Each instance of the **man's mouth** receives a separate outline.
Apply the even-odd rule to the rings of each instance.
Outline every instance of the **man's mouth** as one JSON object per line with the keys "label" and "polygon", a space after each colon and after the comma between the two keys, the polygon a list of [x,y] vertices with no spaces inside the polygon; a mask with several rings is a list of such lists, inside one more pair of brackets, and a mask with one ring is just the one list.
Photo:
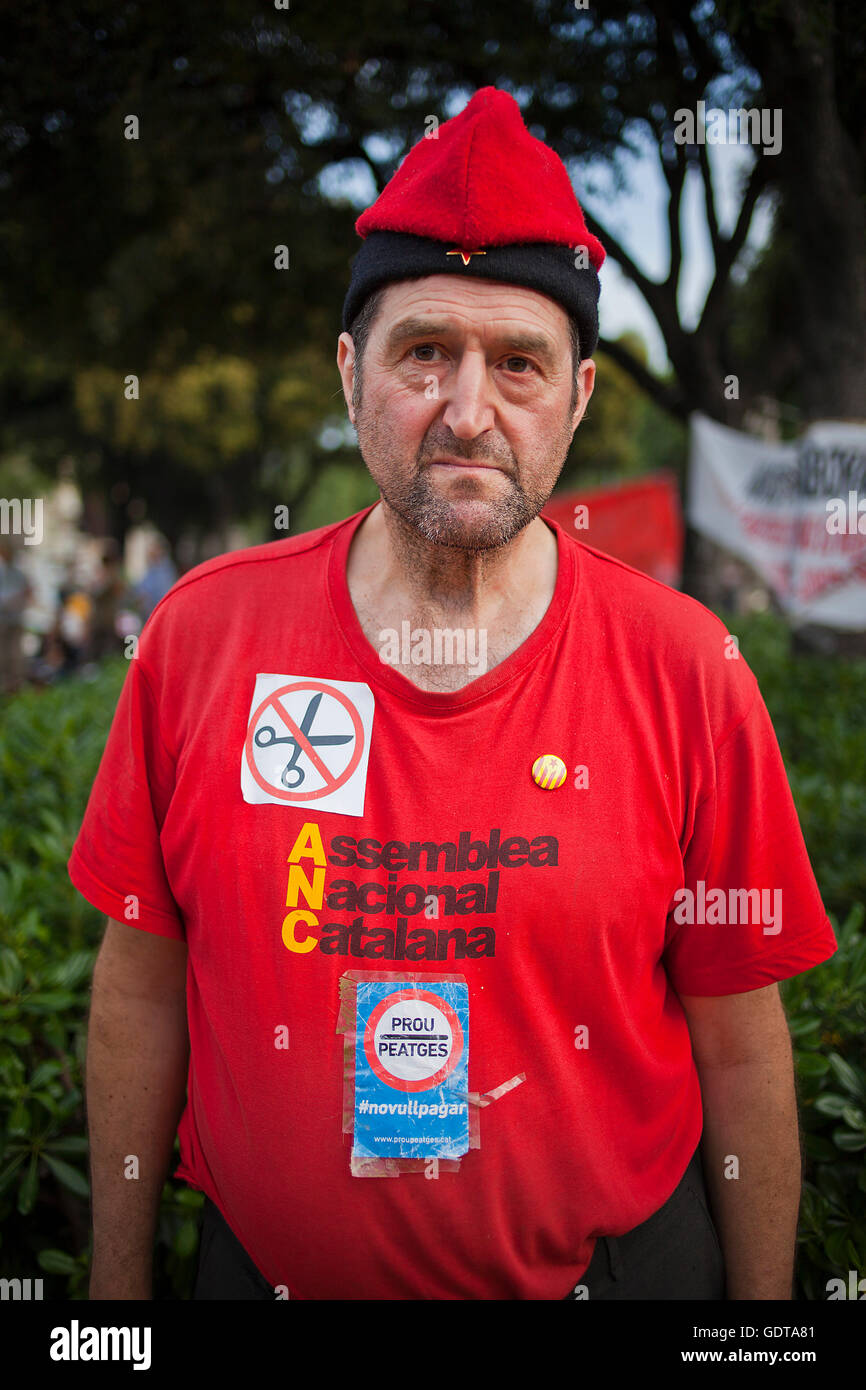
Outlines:
{"label": "man's mouth", "polygon": [[468,460],[454,459],[446,457],[440,457],[432,460],[428,466],[438,466],[469,469],[479,469],[481,468],[501,470],[497,464],[481,460]]}

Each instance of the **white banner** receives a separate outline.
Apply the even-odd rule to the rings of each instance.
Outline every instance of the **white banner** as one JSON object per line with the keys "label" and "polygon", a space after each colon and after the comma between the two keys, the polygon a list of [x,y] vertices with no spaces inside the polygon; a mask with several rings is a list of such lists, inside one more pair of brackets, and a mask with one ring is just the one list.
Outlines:
{"label": "white banner", "polygon": [[797,443],[772,444],[721,425],[696,412],[690,418],[690,460],[687,516],[695,529],[751,564],[775,593],[786,612],[794,618],[846,630],[866,630],[866,425],[830,421],[815,423]]}

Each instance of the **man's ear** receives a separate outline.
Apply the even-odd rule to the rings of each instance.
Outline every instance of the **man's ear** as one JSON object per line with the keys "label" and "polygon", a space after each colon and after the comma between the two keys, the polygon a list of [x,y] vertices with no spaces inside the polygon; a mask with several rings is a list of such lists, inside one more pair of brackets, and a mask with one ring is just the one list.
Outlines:
{"label": "man's ear", "polygon": [[573,428],[577,428],[585,412],[594,388],[596,365],[592,358],[586,358],[578,365],[578,396],[573,416]]}
{"label": "man's ear", "polygon": [[353,339],[348,333],[342,332],[338,338],[337,365],[341,376],[343,393],[346,403],[350,421],[354,426],[355,420],[354,409],[352,402],[354,386],[354,375],[355,353]]}

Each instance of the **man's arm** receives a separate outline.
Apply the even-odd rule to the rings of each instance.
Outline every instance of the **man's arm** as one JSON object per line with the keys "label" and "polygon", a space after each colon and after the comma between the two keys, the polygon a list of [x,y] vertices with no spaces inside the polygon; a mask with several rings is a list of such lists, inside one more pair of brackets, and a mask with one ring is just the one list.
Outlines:
{"label": "man's arm", "polygon": [[[715,997],[682,996],[701,1086],[704,1115],[702,1152],[709,1196],[726,1263],[728,1300],[791,1300],[802,1172],[796,1096],[790,1035],[777,984],[745,993]],[[738,1160],[739,1177],[725,1177],[732,1156]]]}
{"label": "man's arm", "polygon": [[[151,1299],[153,1248],[158,1206],[185,1097],[189,1045],[185,995],[187,944],[109,920],[94,972],[86,1055],[86,1104],[90,1145],[91,1193],[94,1240],[90,1287],[90,1299]],[[138,1157],[138,1179],[124,1176],[129,1155]]]}

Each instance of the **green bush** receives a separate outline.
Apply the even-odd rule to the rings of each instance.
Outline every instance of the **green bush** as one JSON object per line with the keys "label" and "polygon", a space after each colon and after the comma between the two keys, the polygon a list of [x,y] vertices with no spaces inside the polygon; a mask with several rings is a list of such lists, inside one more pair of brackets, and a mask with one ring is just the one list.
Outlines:
{"label": "green bush", "polygon": [[[0,1276],[44,1279],[46,1297],[86,1299],[90,1248],[89,1197],[83,1090],[83,1066],[90,979],[104,920],[71,886],[66,869],[128,664],[119,658],[103,664],[92,683],[76,679],[46,690],[26,690],[0,704],[0,1169]],[[831,961],[781,984],[793,1036],[805,1155],[797,1297],[825,1299],[827,1279],[866,1269],[866,949],[861,841],[866,809],[866,743],[860,730],[866,706],[866,664],[789,656],[787,630],[774,616],[727,619],[760,683],[779,738],[814,868],[841,946]],[[194,1275],[202,1195],[170,1177],[164,1186],[155,1250],[154,1297],[188,1299]]]}
{"label": "green bush", "polygon": [[840,946],[831,961],[782,983],[780,988],[793,1040],[804,1153],[804,1182],[800,1222],[798,1272],[800,1296],[813,1300],[826,1298],[829,1278],[842,1278],[847,1286],[847,1272],[853,1268],[861,1278],[866,1268],[866,1010],[866,938],[863,933],[864,907],[857,903],[836,933]]}
{"label": "green bush", "polygon": [[[119,659],[104,664],[94,682],[71,680],[50,689],[29,689],[0,704],[0,983],[0,1277],[43,1278],[45,1297],[86,1299],[90,1251],[89,1190],[83,1090],[83,1072],[90,979],[105,920],[72,886],[65,867],[79,827],[128,663]],[[199,1236],[196,1217],[203,1195],[171,1179],[164,1188],[155,1259],[154,1297],[189,1297]]]}
{"label": "green bush", "polygon": [[866,738],[862,721],[866,710],[866,662],[800,655],[791,659],[789,630],[777,616],[767,613],[747,617],[722,615],[758,681],[778,737],[812,865],[840,946],[835,955],[817,968],[784,981],[780,987],[793,1040],[804,1153],[804,1185],[799,1232],[798,1297],[824,1300],[829,1278],[846,1278],[849,1268],[866,1275],[866,939],[863,928],[866,893],[863,846],[866,817]]}
{"label": "green bush", "polygon": [[790,639],[786,625],[771,613],[724,618],[730,630],[738,636],[741,652],[757,678],[777,734],[813,867],[828,911],[843,921],[852,903],[866,899],[866,869],[863,851],[866,797],[866,661],[849,661],[818,656],[789,656]]}

